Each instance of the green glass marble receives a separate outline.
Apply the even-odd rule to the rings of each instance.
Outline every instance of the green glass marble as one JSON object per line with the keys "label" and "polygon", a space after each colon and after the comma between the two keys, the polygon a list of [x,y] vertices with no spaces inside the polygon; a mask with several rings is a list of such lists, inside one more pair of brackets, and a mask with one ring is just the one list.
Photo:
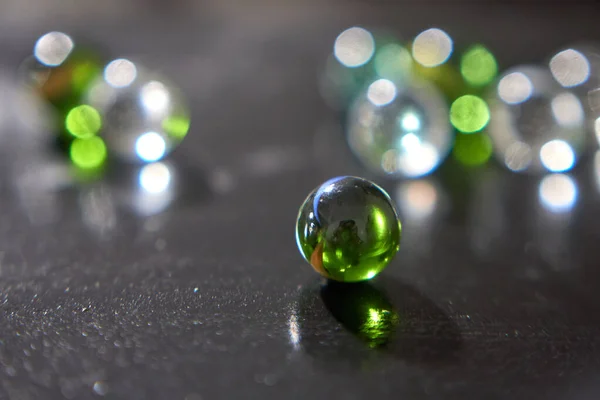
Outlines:
{"label": "green glass marble", "polygon": [[300,208],[296,228],[296,236],[298,247],[301,253],[314,269],[326,278],[342,282],[356,282],[371,279],[382,271],[390,262],[399,249],[401,233],[401,224],[396,211],[390,198],[384,190],[370,181],[356,177],[344,176],[330,179],[311,192]]}

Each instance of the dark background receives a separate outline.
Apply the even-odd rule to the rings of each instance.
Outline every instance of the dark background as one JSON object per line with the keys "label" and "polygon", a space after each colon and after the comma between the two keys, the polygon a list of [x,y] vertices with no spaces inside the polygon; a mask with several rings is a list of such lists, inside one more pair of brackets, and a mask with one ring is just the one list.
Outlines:
{"label": "dark background", "polygon": [[[467,169],[449,161],[431,176],[418,181],[435,191],[432,213],[418,214],[422,201],[403,197],[411,182],[386,182],[361,169],[345,147],[337,114],[324,104],[317,89],[318,75],[337,33],[352,25],[388,28],[408,39],[432,25],[448,31],[459,45],[482,41],[495,52],[501,67],[546,60],[556,49],[575,41],[600,39],[598,6],[592,2],[475,2],[433,1],[413,2],[137,1],[67,2],[55,0],[0,0],[0,372],[0,399],[98,398],[131,399],[311,398],[496,399],[596,399],[600,394],[600,239],[599,166],[594,163],[594,147],[571,175],[580,194],[572,210],[556,215],[541,207],[538,192],[540,178],[512,174],[492,162],[485,168]],[[62,30],[97,44],[116,56],[131,56],[168,75],[187,93],[193,113],[191,133],[170,159],[177,173],[172,202],[161,212],[138,198],[135,167],[114,166],[103,181],[76,185],[64,173],[64,167],[37,138],[36,113],[18,100],[14,76],[21,59],[30,53],[37,37],[49,30]],[[384,294],[398,311],[403,324],[387,347],[370,349],[338,314],[330,299],[353,297],[352,289],[320,288],[322,282],[298,254],[293,234],[297,210],[309,191],[326,179],[342,173],[376,178],[397,202],[405,224],[400,254],[367,291]]]}

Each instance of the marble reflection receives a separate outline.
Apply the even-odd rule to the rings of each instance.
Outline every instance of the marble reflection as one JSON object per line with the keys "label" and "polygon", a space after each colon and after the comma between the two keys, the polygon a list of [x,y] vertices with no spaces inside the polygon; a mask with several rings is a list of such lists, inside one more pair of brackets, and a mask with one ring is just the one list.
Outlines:
{"label": "marble reflection", "polygon": [[579,189],[577,181],[571,176],[564,174],[549,174],[540,180],[538,188],[538,195],[539,207],[538,212],[534,214],[535,229],[534,234],[534,240],[535,248],[544,264],[556,271],[571,269],[578,265],[578,254],[574,252],[571,239],[573,234],[573,214],[579,200]]}
{"label": "marble reflection", "polygon": [[175,192],[175,170],[173,165],[161,162],[157,162],[148,164],[140,168],[138,174],[138,186],[132,197],[132,203],[135,210],[138,214],[145,217],[157,214],[163,211],[170,205],[174,198]]}
{"label": "marble reflection", "polygon": [[406,233],[403,237],[401,246],[405,255],[424,255],[430,253],[435,241],[434,236],[436,229],[448,210],[449,200],[446,192],[436,179],[431,177],[399,182],[391,194],[397,205],[397,209],[403,224],[403,228]]}
{"label": "marble reflection", "polygon": [[391,276],[375,281],[347,284],[335,282],[316,282],[304,285],[300,291],[298,305],[298,324],[301,349],[313,357],[319,366],[337,369],[344,368],[356,368],[374,370],[385,367],[384,357],[392,356],[411,364],[443,363],[455,358],[461,347],[460,335],[456,326],[440,308],[412,287],[401,282]]}
{"label": "marble reflection", "polygon": [[551,174],[544,177],[540,182],[538,192],[540,205],[549,212],[557,214],[570,212],[576,204],[578,197],[578,188],[575,180],[571,177],[565,174]]}

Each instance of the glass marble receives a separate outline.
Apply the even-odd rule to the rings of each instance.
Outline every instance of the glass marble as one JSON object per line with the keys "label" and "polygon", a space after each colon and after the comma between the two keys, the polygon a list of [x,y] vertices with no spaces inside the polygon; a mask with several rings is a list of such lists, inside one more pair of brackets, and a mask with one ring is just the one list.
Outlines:
{"label": "glass marble", "polygon": [[378,80],[372,83],[356,100],[349,110],[346,128],[348,142],[355,155],[368,169],[376,173],[396,178],[423,176],[433,171],[449,153],[453,140],[453,134],[449,121],[449,110],[445,100],[437,88],[426,81],[414,78],[405,85],[399,86],[388,80]]}
{"label": "glass marble", "polygon": [[296,236],[298,248],[305,259],[319,273],[329,279],[344,282],[356,282],[371,279],[382,271],[390,262],[399,249],[401,233],[401,225],[397,213],[389,196],[382,188],[365,179],[347,176],[332,178],[311,192],[300,208],[296,226]]}
{"label": "glass marble", "polygon": [[551,73],[558,84],[574,93],[580,101],[584,109],[588,131],[592,133],[599,142],[600,140],[600,47],[592,44],[576,44],[560,50],[551,57],[548,63]]}
{"label": "glass marble", "polygon": [[34,47],[33,55],[25,60],[21,65],[19,73],[21,81],[26,85],[33,88],[40,97],[55,108],[64,117],[72,107],[79,105],[82,97],[91,83],[102,72],[103,58],[100,52],[88,46],[76,44],[70,36],[61,32],[49,32],[38,39]]}
{"label": "glass marble", "polygon": [[148,70],[139,64],[126,59],[117,59],[108,63],[104,69],[104,74],[93,83],[87,93],[85,101],[102,115],[102,128],[99,134],[103,137],[110,154],[129,162],[154,162],[163,158],[173,150],[186,136],[190,125],[190,116],[186,99],[178,88],[162,76]]}
{"label": "glass marble", "polygon": [[585,147],[586,137],[586,127],[583,107],[579,99],[570,91],[562,87],[555,81],[547,68],[535,66],[519,66],[505,72],[500,78],[488,97],[491,118],[486,131],[492,140],[496,157],[509,169],[516,172],[540,173],[545,171],[556,172],[567,171],[575,165]]}

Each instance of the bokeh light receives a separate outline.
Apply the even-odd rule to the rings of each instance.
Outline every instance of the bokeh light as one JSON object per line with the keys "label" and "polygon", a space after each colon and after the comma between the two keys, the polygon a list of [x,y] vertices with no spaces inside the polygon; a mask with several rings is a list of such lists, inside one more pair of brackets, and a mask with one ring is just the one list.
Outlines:
{"label": "bokeh light", "polygon": [[434,67],[442,64],[446,62],[452,53],[453,49],[453,42],[449,35],[441,29],[431,28],[421,33],[414,38],[412,49],[412,54],[415,61],[426,67]]}
{"label": "bokeh light", "polygon": [[552,113],[555,119],[558,124],[566,127],[577,126],[581,125],[584,121],[584,111],[580,101],[574,94],[566,92],[556,95],[551,102]]}
{"label": "bokeh light", "polygon": [[548,142],[541,147],[540,154],[541,161],[545,168],[552,172],[561,172],[566,171],[572,168],[575,162],[575,155],[570,145],[562,140],[553,140]]}
{"label": "bokeh light", "polygon": [[110,85],[115,88],[122,88],[131,85],[137,77],[137,69],[134,63],[126,59],[116,59],[107,64],[104,70],[104,80]]}
{"label": "bokeh light", "polygon": [[169,186],[171,182],[171,172],[169,167],[165,164],[161,162],[155,162],[142,167],[139,174],[139,184],[142,189],[149,193],[154,194],[164,192]]}
{"label": "bokeh light", "polygon": [[157,214],[164,211],[172,202],[176,194],[175,191],[176,169],[170,164],[163,162],[154,162],[143,166],[139,169],[138,178],[138,189],[132,199],[134,207],[137,213],[143,216],[149,216]]}
{"label": "bokeh light", "polygon": [[584,83],[590,78],[590,64],[586,56],[580,52],[574,49],[567,49],[558,53],[552,57],[549,63],[550,69],[557,82],[564,87],[570,88]]}
{"label": "bokeh light", "polygon": [[143,104],[151,113],[158,114],[167,113],[170,102],[169,93],[165,85],[157,81],[150,81],[141,88],[140,96]]}
{"label": "bokeh light", "polygon": [[352,27],[342,32],[336,39],[334,45],[334,55],[339,62],[343,65],[350,68],[362,66],[369,61],[373,56],[375,49],[375,42],[372,34],[364,28],[358,27]]}
{"label": "bokeh light", "polygon": [[397,188],[397,198],[399,209],[409,220],[420,221],[425,219],[432,215],[436,208],[438,203],[438,192],[436,187],[430,181],[421,178],[420,180],[410,181],[404,183]]}
{"label": "bokeh light", "polygon": [[475,45],[470,48],[462,55],[460,63],[460,70],[465,81],[474,86],[484,86],[494,80],[498,72],[498,68],[496,60],[493,54],[485,47],[481,45]]}
{"label": "bokeh light", "polygon": [[486,102],[479,97],[472,95],[464,95],[455,100],[452,104],[450,111],[450,120],[453,126],[462,133],[471,133],[479,131],[485,127],[489,121],[490,117],[489,109]]}
{"label": "bokeh light", "polygon": [[533,95],[533,85],[528,76],[520,72],[515,72],[506,75],[501,79],[498,85],[498,94],[501,99],[508,104],[518,104],[526,101]]}
{"label": "bokeh light", "polygon": [[397,91],[395,84],[389,80],[385,79],[379,79],[372,83],[368,88],[367,93],[367,97],[371,103],[377,106],[383,106],[388,104],[392,102],[396,97]]}
{"label": "bokeh light", "polygon": [[189,130],[190,124],[190,118],[183,116],[172,116],[164,119],[162,123],[162,127],[166,133],[172,137],[182,140],[187,134]]}
{"label": "bokeh light", "polygon": [[71,109],[68,113],[65,119],[65,126],[68,132],[74,136],[80,138],[88,138],[97,134],[101,128],[102,124],[101,114],[93,107],[88,105],[81,105]]}
{"label": "bokeh light", "polygon": [[49,66],[58,66],[64,62],[73,50],[74,44],[70,36],[64,33],[53,31],[55,32],[50,32],[40,37],[37,41],[34,48],[34,54],[38,61],[43,64]]}
{"label": "bokeh light", "polygon": [[86,139],[77,138],[71,143],[70,150],[70,158],[75,165],[83,169],[94,169],[103,165],[106,159],[107,153],[106,147],[102,139],[96,136]]}
{"label": "bokeh light", "polygon": [[539,196],[540,204],[547,210],[554,213],[562,213],[570,211],[576,203],[578,196],[578,189],[574,180],[566,174],[550,174],[543,178],[539,186]]}
{"label": "bokeh light", "polygon": [[139,137],[136,142],[135,145],[136,152],[139,158],[144,161],[149,162],[157,161],[164,157],[166,149],[166,145],[162,136],[156,132],[146,132]]}
{"label": "bokeh light", "polygon": [[520,141],[514,141],[506,150],[504,156],[504,163],[511,171],[515,172],[519,172],[528,169],[531,164],[532,160],[532,151],[530,146]]}
{"label": "bokeh light", "polygon": [[492,142],[488,135],[482,132],[472,134],[459,134],[456,136],[453,148],[453,156],[457,161],[466,166],[477,166],[485,164],[491,157],[493,152],[493,147]]}

